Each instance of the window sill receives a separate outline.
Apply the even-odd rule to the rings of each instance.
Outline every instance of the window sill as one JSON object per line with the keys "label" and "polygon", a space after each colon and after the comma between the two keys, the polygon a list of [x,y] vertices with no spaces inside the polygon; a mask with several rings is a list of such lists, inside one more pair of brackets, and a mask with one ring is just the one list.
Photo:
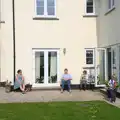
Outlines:
{"label": "window sill", "polygon": [[0,21],[0,23],[5,23],[5,21]]}
{"label": "window sill", "polygon": [[112,8],[108,10],[105,14],[106,15],[107,15],[113,11],[114,9],[115,11],[115,7],[112,7]]}
{"label": "window sill", "polygon": [[96,66],[93,64],[87,64],[83,66],[85,67],[83,68],[94,68]]}
{"label": "window sill", "polygon": [[82,16],[85,17],[97,17],[99,15],[92,14],[88,15],[90,14],[86,14]]}
{"label": "window sill", "polygon": [[95,69],[95,66],[84,66],[83,69]]}
{"label": "window sill", "polygon": [[41,17],[37,16],[32,18],[34,19],[32,20],[59,20],[59,18],[55,17]]}

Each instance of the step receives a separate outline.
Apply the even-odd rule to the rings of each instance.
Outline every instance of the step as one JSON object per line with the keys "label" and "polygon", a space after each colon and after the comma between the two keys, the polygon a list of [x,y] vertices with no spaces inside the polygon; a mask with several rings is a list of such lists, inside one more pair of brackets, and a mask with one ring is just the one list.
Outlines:
{"label": "step", "polygon": [[[100,89],[100,92],[107,95],[107,90],[105,88],[101,88],[103,89]],[[118,98],[120,98],[120,93],[118,91],[116,94],[117,99]]]}

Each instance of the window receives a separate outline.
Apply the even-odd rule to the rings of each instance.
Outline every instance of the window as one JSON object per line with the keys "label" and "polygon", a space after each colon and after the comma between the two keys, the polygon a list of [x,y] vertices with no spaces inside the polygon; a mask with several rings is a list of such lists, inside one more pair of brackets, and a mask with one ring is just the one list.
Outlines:
{"label": "window", "polygon": [[89,65],[94,65],[94,50],[92,49],[86,49],[86,64]]}
{"label": "window", "polygon": [[38,16],[51,17],[53,16],[54,18],[56,14],[56,0],[36,0],[36,15]]}
{"label": "window", "polygon": [[85,10],[86,8],[86,14],[94,14],[95,12],[95,5],[94,0],[85,0],[86,4],[85,2],[86,6]]}
{"label": "window", "polygon": [[113,59],[113,65],[117,64],[116,63],[116,54],[115,50],[112,51],[113,57],[112,55]]}
{"label": "window", "polygon": [[113,8],[115,4],[115,0],[108,0],[108,9],[112,9]]}

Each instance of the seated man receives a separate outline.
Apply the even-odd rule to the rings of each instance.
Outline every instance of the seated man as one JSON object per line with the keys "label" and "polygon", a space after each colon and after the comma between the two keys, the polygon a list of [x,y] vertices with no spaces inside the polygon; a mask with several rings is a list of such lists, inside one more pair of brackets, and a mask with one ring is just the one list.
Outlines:
{"label": "seated man", "polygon": [[68,75],[68,69],[66,69],[68,68],[64,69],[64,75],[63,73],[62,77],[61,81],[62,79],[62,84],[61,93],[63,93],[65,84],[69,85],[68,86],[68,91],[71,92],[71,88],[70,84],[71,84],[72,77],[69,73]]}

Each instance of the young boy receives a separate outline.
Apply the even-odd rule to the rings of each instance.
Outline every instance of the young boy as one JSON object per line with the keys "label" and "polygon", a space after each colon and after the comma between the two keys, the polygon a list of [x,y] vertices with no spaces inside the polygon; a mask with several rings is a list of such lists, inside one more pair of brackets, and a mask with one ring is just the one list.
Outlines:
{"label": "young boy", "polygon": [[84,70],[82,76],[81,74],[80,83],[80,90],[82,90],[82,88],[85,92],[86,88],[88,79],[88,75],[86,70]]}
{"label": "young boy", "polygon": [[115,102],[116,100],[116,89],[115,91],[116,85],[116,81],[114,80],[114,76],[112,76],[112,77],[109,81],[108,85],[109,85],[108,95],[110,102]]}

